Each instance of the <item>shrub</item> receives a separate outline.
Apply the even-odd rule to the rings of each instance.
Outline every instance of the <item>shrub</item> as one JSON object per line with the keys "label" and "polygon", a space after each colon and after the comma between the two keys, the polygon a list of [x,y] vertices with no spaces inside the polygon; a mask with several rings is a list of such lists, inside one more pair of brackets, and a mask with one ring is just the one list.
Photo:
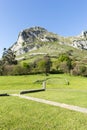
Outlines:
{"label": "shrub", "polygon": [[86,66],[81,64],[77,64],[73,69],[71,72],[72,75],[76,75],[87,76],[87,67]]}
{"label": "shrub", "polygon": [[3,75],[13,75],[14,65],[5,65],[3,68]]}
{"label": "shrub", "polygon": [[47,55],[45,56],[41,59],[38,61],[37,66],[38,70],[41,72],[45,73],[47,75],[48,72],[49,74],[52,64],[50,57]]}
{"label": "shrub", "polygon": [[20,65],[16,65],[13,70],[13,75],[23,75],[27,74],[26,68],[25,68]]}
{"label": "shrub", "polygon": [[67,55],[69,54],[67,54],[63,53],[65,54],[60,54],[58,58],[59,69],[65,73],[70,73],[70,71],[72,68],[72,59]]}

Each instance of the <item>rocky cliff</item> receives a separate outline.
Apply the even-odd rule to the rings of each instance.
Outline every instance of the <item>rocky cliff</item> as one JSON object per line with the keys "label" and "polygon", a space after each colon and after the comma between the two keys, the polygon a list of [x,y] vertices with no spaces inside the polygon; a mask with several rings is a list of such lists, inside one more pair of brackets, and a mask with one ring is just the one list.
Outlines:
{"label": "rocky cliff", "polygon": [[79,36],[75,37],[73,37],[72,46],[79,49],[83,49],[87,50],[87,31],[82,31],[82,32]]}
{"label": "rocky cliff", "polygon": [[18,36],[17,42],[16,43],[12,45],[11,49],[15,52],[16,55],[20,55],[25,53],[30,52],[30,51],[39,49],[39,48],[43,45],[39,43],[54,42],[58,42],[59,44],[63,44],[67,45],[72,46],[79,49],[85,49],[86,51],[87,47],[87,31],[83,31],[81,34],[81,35],[73,37],[62,37],[56,34],[49,32],[45,29],[41,27],[31,27],[33,28],[26,29],[20,32]]}
{"label": "rocky cliff", "polygon": [[13,45],[11,48],[16,54],[17,55],[19,55],[30,51],[38,49],[40,46],[41,45],[37,43],[40,42],[38,43],[43,42],[53,42],[58,40],[58,36],[57,35],[47,31],[47,30],[41,27],[31,27],[33,28],[26,29],[19,33],[19,35],[16,43],[14,44]]}

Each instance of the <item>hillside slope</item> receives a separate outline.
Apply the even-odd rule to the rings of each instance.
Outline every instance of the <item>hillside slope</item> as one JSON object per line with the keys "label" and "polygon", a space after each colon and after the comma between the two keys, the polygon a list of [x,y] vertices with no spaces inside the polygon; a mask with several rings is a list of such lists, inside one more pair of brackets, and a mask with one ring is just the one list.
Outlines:
{"label": "hillside slope", "polygon": [[42,55],[48,54],[52,56],[58,56],[58,54],[68,52],[72,53],[73,57],[77,57],[79,59],[83,58],[84,59],[86,58],[87,52],[87,32],[85,31],[80,34],[80,35],[72,37],[66,37],[60,36],[54,33],[50,32],[48,32],[45,28],[39,27],[32,27],[28,29],[26,29],[24,30],[19,33],[17,41],[13,44],[10,48],[15,52],[17,59],[27,59],[31,56]]}
{"label": "hillside slope", "polygon": [[11,49],[16,53],[16,55],[24,54],[24,53],[34,50],[36,50],[41,47],[40,44],[37,43],[44,42],[51,42],[58,41],[58,36],[55,34],[49,32],[45,29],[40,27],[34,27],[32,28],[26,29],[19,33],[19,35],[16,43],[12,45]]}

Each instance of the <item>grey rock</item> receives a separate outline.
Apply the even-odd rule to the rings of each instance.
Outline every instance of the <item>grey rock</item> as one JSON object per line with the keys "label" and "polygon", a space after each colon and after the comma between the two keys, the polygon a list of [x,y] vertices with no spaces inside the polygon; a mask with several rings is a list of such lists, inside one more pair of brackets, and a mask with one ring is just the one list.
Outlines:
{"label": "grey rock", "polygon": [[62,37],[58,35],[47,31],[45,28],[39,27],[35,26],[37,27],[32,27],[28,29],[26,29],[22,31],[19,33],[17,41],[10,47],[12,51],[13,50],[17,56],[31,51],[34,50],[36,50],[43,46],[44,45],[40,43],[44,42],[53,42],[57,41],[58,43],[62,45],[66,45],[74,47],[74,48],[83,49],[87,50],[87,31],[81,31],[83,32],[79,35],[74,37]]}
{"label": "grey rock", "polygon": [[18,36],[17,42],[14,44],[13,44],[11,48],[15,53],[17,55],[23,54],[30,51],[38,49],[40,46],[40,45],[35,44],[38,42],[51,42],[59,40],[58,39],[57,35],[49,32],[45,29],[41,27],[31,27],[33,28],[26,29],[20,32]]}

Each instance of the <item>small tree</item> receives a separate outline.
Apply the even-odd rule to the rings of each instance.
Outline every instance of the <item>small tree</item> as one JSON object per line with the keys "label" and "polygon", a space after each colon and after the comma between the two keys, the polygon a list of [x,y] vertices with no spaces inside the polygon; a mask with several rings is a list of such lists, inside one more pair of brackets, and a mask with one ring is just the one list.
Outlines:
{"label": "small tree", "polygon": [[45,72],[47,76],[47,73],[51,72],[50,71],[50,69],[52,65],[52,63],[49,55],[45,55],[47,56],[44,56],[45,66]]}
{"label": "small tree", "polygon": [[44,56],[42,59],[41,58],[37,64],[38,68],[41,72],[44,72],[47,76],[50,71],[50,69],[52,65],[52,63],[49,55]]}
{"label": "small tree", "polygon": [[67,72],[71,73],[70,72],[71,68],[72,70],[72,59],[66,54],[60,54],[58,60],[59,65],[60,63],[60,67],[62,64],[62,68],[63,70],[67,69]]}
{"label": "small tree", "polygon": [[31,65],[29,63],[23,62],[23,67],[25,71],[25,74],[29,74],[30,73],[32,69],[31,70]]}

